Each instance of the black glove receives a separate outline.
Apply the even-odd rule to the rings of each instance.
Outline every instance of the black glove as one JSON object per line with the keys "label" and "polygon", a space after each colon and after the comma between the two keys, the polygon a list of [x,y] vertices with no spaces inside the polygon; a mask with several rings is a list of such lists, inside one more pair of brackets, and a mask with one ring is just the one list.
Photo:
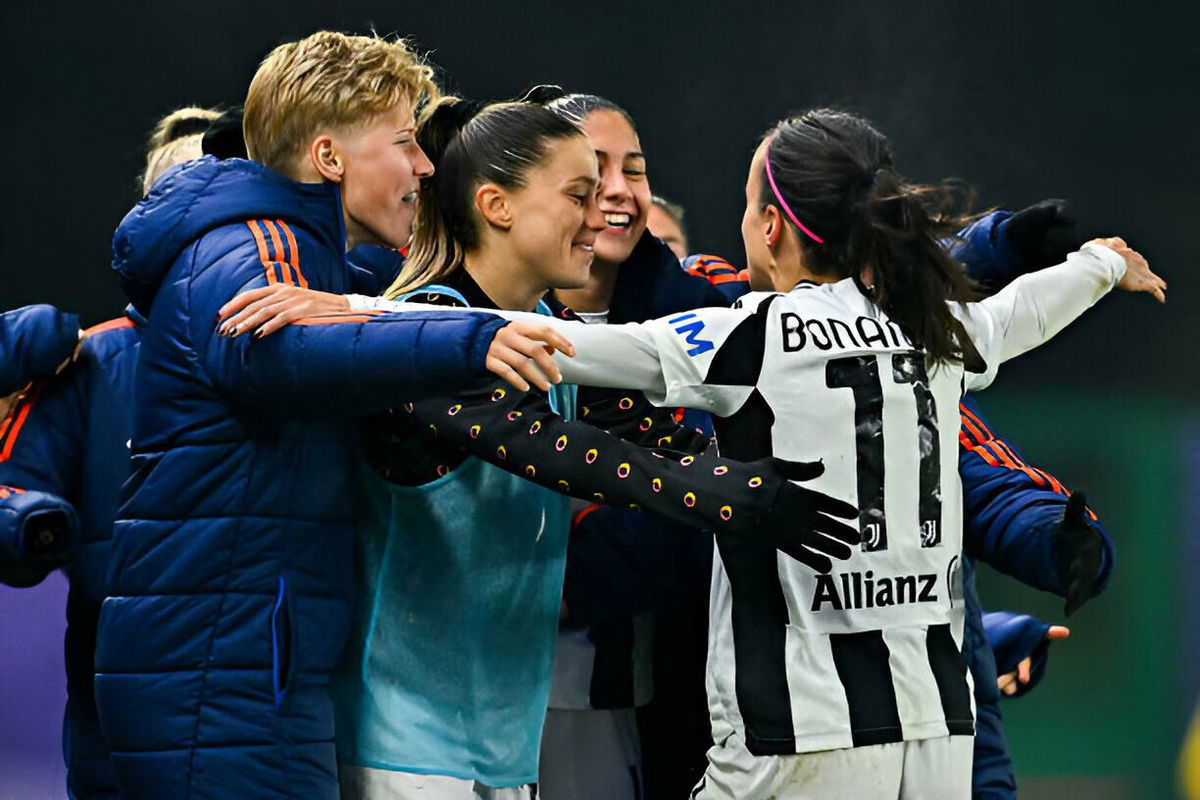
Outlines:
{"label": "black glove", "polygon": [[1090,598],[1103,558],[1103,541],[1099,532],[1089,524],[1086,508],[1086,498],[1083,492],[1075,492],[1067,501],[1060,527],[1055,534],[1054,550],[1060,581],[1065,597],[1064,613],[1069,616]]}
{"label": "black glove", "polygon": [[858,510],[855,506],[823,494],[798,486],[790,482],[815,479],[825,471],[821,462],[791,462],[773,458],[768,460],[772,468],[787,480],[782,483],[769,513],[762,518],[755,537],[762,543],[776,548],[820,573],[828,573],[832,568],[831,558],[846,560],[853,554],[852,546],[862,543],[857,524],[848,525],[834,518],[857,520]]}
{"label": "black glove", "polygon": [[1078,249],[1083,244],[1076,230],[1076,219],[1069,214],[1067,201],[1060,199],[1046,199],[1019,211],[1002,223],[1003,231],[1013,252],[1022,260],[1022,271],[1032,271],[1061,263],[1069,253]]}

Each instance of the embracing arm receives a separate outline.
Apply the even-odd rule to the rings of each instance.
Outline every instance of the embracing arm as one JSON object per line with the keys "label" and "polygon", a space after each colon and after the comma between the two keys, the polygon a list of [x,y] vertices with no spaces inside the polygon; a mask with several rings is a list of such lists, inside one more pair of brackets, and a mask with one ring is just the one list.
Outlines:
{"label": "embracing arm", "polygon": [[1166,284],[1150,271],[1146,260],[1119,239],[1090,241],[1059,265],[1021,276],[998,293],[980,302],[967,304],[957,309],[965,328],[988,366],[985,373],[968,377],[968,389],[984,388],[993,380],[999,364],[1034,348],[1053,337],[1117,285],[1126,290],[1151,293],[1162,302]]}
{"label": "embracing arm", "polygon": [[[564,381],[580,385],[610,388],[626,388],[642,391],[654,402],[666,393],[666,385],[654,335],[648,327],[651,323],[630,323],[619,325],[588,325],[579,321],[560,319],[531,312],[495,310],[491,312],[508,320],[545,325],[560,333],[575,345],[575,357],[556,354],[555,361]],[[351,308],[406,313],[428,310],[426,305],[355,295],[348,297]]]}
{"label": "embracing arm", "polygon": [[[492,371],[518,386],[527,386],[524,377],[536,381],[554,366],[539,341],[569,350],[570,344],[538,323],[513,325],[491,314],[423,309],[426,313],[399,315],[373,309],[361,311],[329,310],[330,297],[334,308],[345,308],[344,297],[293,286],[262,286],[267,279],[250,245],[243,244],[224,254],[193,280],[188,318],[189,334],[214,385],[238,403],[282,407],[301,416],[355,416],[394,405],[400,398],[425,396],[466,387]],[[247,334],[258,326],[218,326],[218,321],[249,310],[276,319],[271,306],[301,296],[303,316],[287,316],[271,335]]]}
{"label": "embracing arm", "polygon": [[1067,599],[1065,613],[1069,614],[1108,586],[1115,563],[1115,548],[1107,532],[1084,503],[1081,493],[1071,494],[1055,476],[1026,463],[1015,446],[994,434],[970,395],[961,403],[960,466],[964,496],[964,549],[971,555],[1035,588],[1053,592]]}
{"label": "embracing arm", "polygon": [[687,526],[767,539],[788,525],[804,526],[799,519],[783,519],[794,493],[806,491],[788,483],[786,472],[772,459],[743,463],[710,455],[686,456],[677,461],[629,443],[585,422],[567,420],[554,412],[543,394],[531,392],[520,394],[497,382],[470,393],[407,404],[396,412],[410,414],[420,430],[431,431],[441,444],[453,446],[549,489],[596,502],[647,509]]}

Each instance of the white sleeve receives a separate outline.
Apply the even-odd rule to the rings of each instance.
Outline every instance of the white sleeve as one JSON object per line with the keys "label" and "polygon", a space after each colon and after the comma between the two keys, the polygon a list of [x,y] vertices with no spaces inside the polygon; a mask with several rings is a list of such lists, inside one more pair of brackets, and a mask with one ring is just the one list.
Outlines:
{"label": "white sleeve", "polygon": [[[471,308],[456,308],[462,311],[480,311],[501,316],[509,320],[549,326],[563,333],[576,347],[577,357],[570,358],[558,353],[556,359],[567,383],[602,387],[638,389],[656,397],[665,394],[664,378],[652,334],[637,325],[591,325],[535,313]],[[347,296],[351,311],[380,310],[388,312],[429,311],[430,305],[352,294]]]}
{"label": "white sleeve", "polygon": [[388,311],[403,310],[395,307],[413,305],[387,299],[381,296],[371,296],[356,294],[350,294],[346,296],[351,311],[380,310]]}
{"label": "white sleeve", "polygon": [[998,293],[980,302],[952,306],[986,364],[985,373],[967,373],[966,380],[968,390],[982,389],[993,381],[999,365],[1044,343],[1062,330],[1111,290],[1123,276],[1126,269],[1124,259],[1109,247],[1089,242],[1078,251],[1069,255],[1064,263],[1018,277]]}
{"label": "white sleeve", "polygon": [[707,410],[722,416],[733,414],[745,401],[754,387],[705,384],[706,374],[725,339],[752,312],[742,309],[704,308],[642,323],[615,325],[592,325],[529,313],[501,311],[491,311],[509,319],[548,325],[563,333],[575,345],[576,355],[570,358],[558,352],[555,358],[566,382],[584,385],[641,390],[656,405]]}

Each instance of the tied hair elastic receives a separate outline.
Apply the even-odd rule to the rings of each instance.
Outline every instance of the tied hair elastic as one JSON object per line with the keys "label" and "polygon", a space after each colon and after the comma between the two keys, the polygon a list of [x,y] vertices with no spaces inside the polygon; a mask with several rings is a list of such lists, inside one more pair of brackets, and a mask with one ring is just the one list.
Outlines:
{"label": "tied hair elastic", "polygon": [[774,177],[770,159],[770,150],[773,141],[768,143],[764,155],[767,179],[774,195],[787,216],[800,230],[816,243],[823,244],[825,240],[814,233],[800,221],[790,208],[782,196]]}

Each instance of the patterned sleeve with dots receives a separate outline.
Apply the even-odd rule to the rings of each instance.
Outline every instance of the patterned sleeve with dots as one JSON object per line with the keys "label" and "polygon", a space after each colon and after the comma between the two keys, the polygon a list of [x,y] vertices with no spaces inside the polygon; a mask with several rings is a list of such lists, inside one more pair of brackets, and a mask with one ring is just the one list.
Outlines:
{"label": "patterned sleeve with dots", "polygon": [[[447,398],[426,400],[402,406],[392,413],[411,431],[421,431],[446,457],[429,479],[448,473],[466,455],[473,455],[551,489],[594,502],[648,509],[690,526],[737,534],[752,531],[769,511],[784,480],[768,459],[743,464],[708,453],[673,460],[625,441],[583,421],[567,421],[552,411],[545,395],[536,391],[520,392],[499,381],[478,391]],[[375,460],[377,471],[388,468]]]}
{"label": "patterned sleeve with dots", "polygon": [[578,415],[583,420],[636,445],[665,448],[687,454],[703,453],[711,443],[711,437],[702,430],[680,424],[674,410],[654,406],[643,394],[635,391],[581,386],[578,390]]}

